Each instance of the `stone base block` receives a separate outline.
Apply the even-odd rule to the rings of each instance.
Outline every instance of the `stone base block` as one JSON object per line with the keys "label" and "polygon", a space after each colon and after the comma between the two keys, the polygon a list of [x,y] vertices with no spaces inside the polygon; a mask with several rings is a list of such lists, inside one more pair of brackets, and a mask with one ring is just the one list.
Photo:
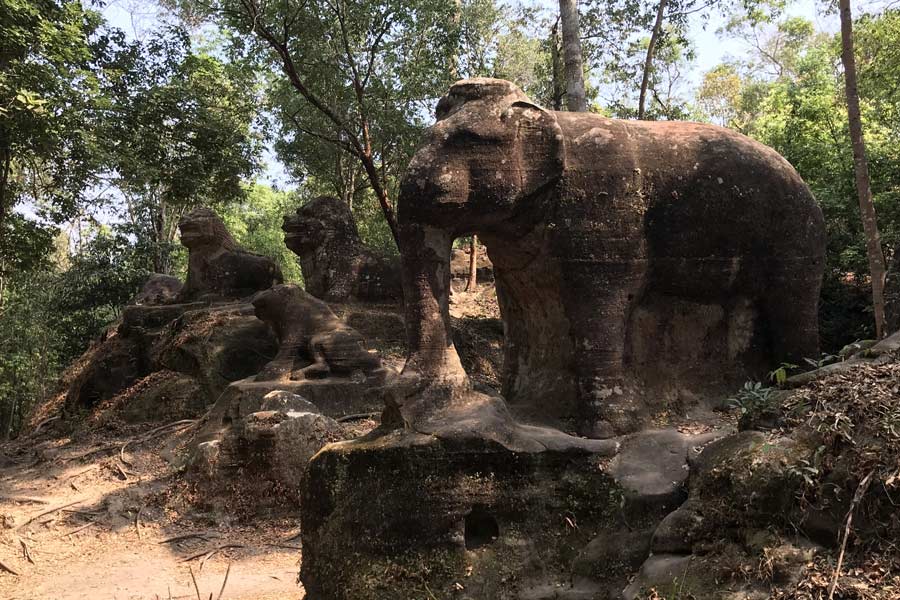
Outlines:
{"label": "stone base block", "polygon": [[492,440],[474,435],[424,435],[411,432],[394,432],[379,436],[377,431],[361,439],[329,445],[311,460],[301,502],[304,556],[301,579],[309,596],[324,600],[410,600],[430,597],[467,599],[543,597],[540,591],[570,585],[572,568],[581,550],[600,532],[618,524],[621,493],[613,477],[604,468],[606,458],[577,447],[531,452],[513,451]]}

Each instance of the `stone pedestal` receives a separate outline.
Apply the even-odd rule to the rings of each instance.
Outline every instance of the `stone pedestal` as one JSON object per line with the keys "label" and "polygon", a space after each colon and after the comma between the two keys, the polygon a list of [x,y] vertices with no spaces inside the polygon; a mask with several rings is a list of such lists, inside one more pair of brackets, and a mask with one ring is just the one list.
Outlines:
{"label": "stone pedestal", "polygon": [[[647,555],[650,535],[658,522],[684,499],[688,451],[695,440],[677,433],[650,433],[603,446],[556,432],[533,428],[545,449],[520,444],[504,445],[488,433],[460,429],[425,435],[411,431],[375,432],[361,439],[328,445],[310,461],[301,501],[304,556],[300,577],[309,596],[322,600],[408,600],[424,598],[493,599],[609,598],[625,588],[629,576]],[[607,558],[600,564],[594,559],[599,541]],[[650,446],[666,456],[661,463],[648,454]]]}

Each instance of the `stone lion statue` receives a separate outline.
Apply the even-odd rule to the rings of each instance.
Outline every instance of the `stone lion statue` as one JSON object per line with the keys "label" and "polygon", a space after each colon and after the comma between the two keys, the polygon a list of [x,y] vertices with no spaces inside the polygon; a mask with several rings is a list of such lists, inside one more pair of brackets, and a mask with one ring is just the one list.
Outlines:
{"label": "stone lion statue", "polygon": [[294,214],[285,216],[283,225],[286,246],[298,255],[306,290],[312,295],[329,302],[345,302],[352,299],[368,302],[398,302],[403,298],[401,285],[399,259],[380,256],[365,247],[360,237],[352,214],[348,206],[337,198],[322,196],[298,208]]}
{"label": "stone lion statue", "polygon": [[343,376],[363,376],[381,381],[386,373],[376,352],[368,350],[362,335],[341,321],[331,310],[327,304],[294,285],[278,285],[255,295],[252,300],[256,316],[273,328],[279,343],[278,355],[256,376],[256,381],[319,379],[332,375]]}
{"label": "stone lion statue", "polygon": [[273,260],[247,251],[241,248],[230,234],[221,218],[209,208],[199,207],[184,215],[179,223],[181,243],[189,249],[188,272],[186,281],[179,295],[179,301],[234,299],[243,298],[282,282],[283,278],[280,269]]}

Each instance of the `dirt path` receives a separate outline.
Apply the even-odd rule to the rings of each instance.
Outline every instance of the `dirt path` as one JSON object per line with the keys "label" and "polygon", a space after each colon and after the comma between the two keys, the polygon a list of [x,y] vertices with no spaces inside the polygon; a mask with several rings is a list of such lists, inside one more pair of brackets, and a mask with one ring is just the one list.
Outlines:
{"label": "dirt path", "polygon": [[[121,461],[118,452],[127,435],[79,441],[63,440],[25,441],[0,447],[0,562],[19,574],[14,575],[0,567],[0,598],[12,600],[109,600],[197,598],[190,571],[195,575],[201,598],[218,597],[230,564],[223,600],[301,600],[305,595],[297,582],[300,554],[296,516],[282,512],[276,517],[237,519],[228,506],[198,502],[192,491],[162,457],[174,445],[172,440],[129,450]],[[167,541],[191,533],[199,536]],[[228,546],[207,557],[207,552]]]}

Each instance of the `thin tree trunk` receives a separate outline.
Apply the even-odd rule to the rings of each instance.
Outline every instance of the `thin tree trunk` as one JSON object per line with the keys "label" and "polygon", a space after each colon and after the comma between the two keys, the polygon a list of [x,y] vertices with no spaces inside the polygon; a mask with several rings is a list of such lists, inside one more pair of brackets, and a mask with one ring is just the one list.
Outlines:
{"label": "thin tree trunk", "polygon": [[850,134],[853,152],[856,183],[861,216],[867,244],[867,250],[872,287],[873,303],[877,338],[881,339],[884,335],[885,306],[884,301],[885,263],[872,196],[860,110],[851,13],[850,0],[839,0],[841,27],[842,53]]}
{"label": "thin tree trunk", "polygon": [[562,33],[566,83],[566,102],[568,110],[574,112],[587,112],[586,94],[583,73],[583,61],[580,37],[579,15],[577,5],[577,0],[559,0]]}
{"label": "thin tree trunk", "polygon": [[165,229],[165,200],[160,200],[157,210],[154,226],[156,239],[155,241],[156,249],[154,261],[154,271],[158,273],[167,274],[165,262],[163,255],[164,251]]}
{"label": "thin tree trunk", "polygon": [[559,40],[559,30],[558,32],[559,19],[554,24],[551,30],[550,40],[552,68],[552,92],[553,96],[552,101],[554,110],[558,111],[562,111],[562,100],[564,93],[562,87],[561,76],[563,69],[560,55]]}
{"label": "thin tree trunk", "polygon": [[7,215],[7,202],[9,179],[11,168],[11,153],[9,148],[4,148],[2,155],[2,165],[0,165],[0,308],[3,308],[3,282],[5,262],[3,254],[6,252],[5,247],[5,227]]}
{"label": "thin tree trunk", "polygon": [[[449,68],[450,78],[455,81],[460,79],[459,68],[460,59],[459,52],[461,51],[462,41],[460,36],[457,51],[452,54],[449,61]],[[461,27],[462,9],[462,0],[454,0],[454,11],[452,19],[453,25],[457,32],[461,34],[460,25]]]}
{"label": "thin tree trunk", "polygon": [[477,260],[478,244],[477,235],[473,234],[471,239],[469,265],[469,275],[465,291],[475,291],[477,284]]}
{"label": "thin tree trunk", "polygon": [[656,18],[648,46],[644,64],[638,107],[638,119],[643,119],[645,114],[646,99],[650,76],[652,70],[654,54],[659,37],[662,28],[667,0],[659,0]]}

